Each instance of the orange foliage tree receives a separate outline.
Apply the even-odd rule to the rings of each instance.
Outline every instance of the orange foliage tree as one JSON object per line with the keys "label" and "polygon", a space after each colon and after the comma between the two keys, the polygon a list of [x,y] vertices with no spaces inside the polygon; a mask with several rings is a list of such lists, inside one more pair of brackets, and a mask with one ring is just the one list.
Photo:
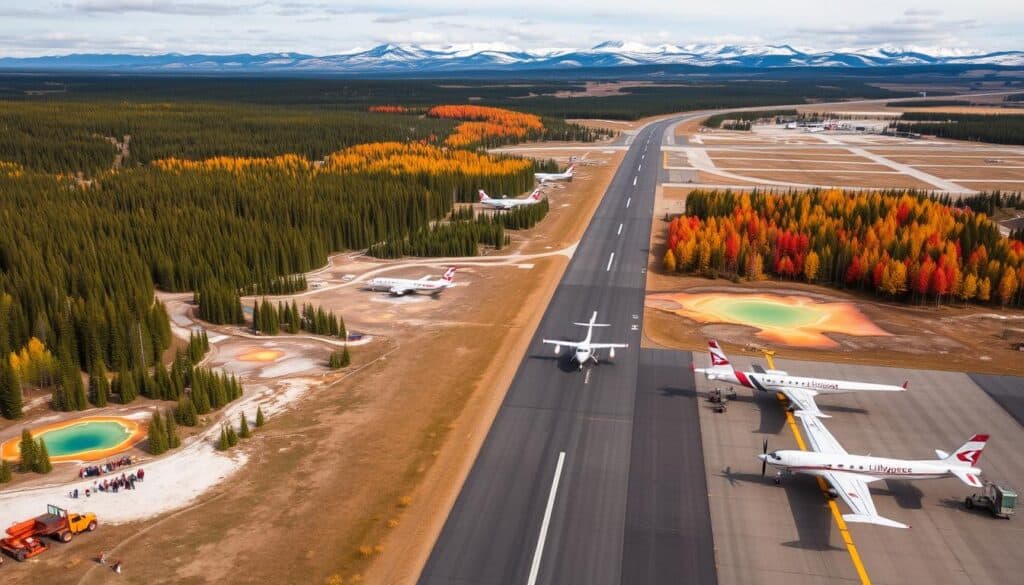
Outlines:
{"label": "orange foliage tree", "polygon": [[755,279],[763,272],[776,277],[801,279],[870,290],[896,298],[907,298],[919,301],[953,299],[982,302],[996,300],[1004,306],[1024,306],[1021,276],[1024,272],[1024,242],[1004,238],[984,214],[951,207],[922,195],[897,192],[845,192],[838,190],[815,190],[776,195],[761,192],[695,191],[687,196],[687,214],[673,219],[668,227],[667,249],[675,257],[662,263],[680,272],[735,275]]}
{"label": "orange foliage tree", "polygon": [[426,115],[438,118],[464,120],[444,142],[449,146],[461,148],[472,146],[490,146],[540,137],[544,130],[544,126],[539,116],[494,107],[474,105],[441,105],[429,109]]}

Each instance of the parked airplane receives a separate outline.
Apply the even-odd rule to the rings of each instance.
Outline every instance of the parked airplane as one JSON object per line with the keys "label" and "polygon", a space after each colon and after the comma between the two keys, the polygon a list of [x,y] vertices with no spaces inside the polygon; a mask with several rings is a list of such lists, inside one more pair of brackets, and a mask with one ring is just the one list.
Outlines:
{"label": "parked airplane", "polygon": [[535,173],[535,179],[541,183],[556,181],[572,181],[574,174],[574,165],[570,165],[563,173]]}
{"label": "parked airplane", "polygon": [[537,204],[541,199],[541,189],[537,188],[527,197],[523,199],[515,198],[490,198],[483,189],[479,190],[480,203],[501,210],[508,210],[520,206]]}
{"label": "parked airplane", "polygon": [[560,354],[562,345],[576,349],[571,360],[577,361],[580,371],[587,362],[592,360],[594,364],[598,364],[598,357],[595,350],[602,349],[609,349],[609,357],[614,358],[616,348],[627,348],[629,344],[611,343],[598,343],[592,342],[593,327],[607,327],[611,325],[596,323],[597,315],[596,310],[588,323],[575,322],[574,325],[587,327],[587,334],[582,342],[572,342],[561,340],[554,340],[544,339],[542,343],[554,345],[554,351],[556,355]]}
{"label": "parked airplane", "polygon": [[768,464],[790,473],[801,473],[823,478],[830,484],[835,495],[843,499],[854,513],[842,515],[847,522],[859,522],[899,528],[909,528],[904,524],[879,516],[872,500],[868,484],[883,479],[936,479],[955,476],[970,487],[982,487],[981,470],[976,467],[989,436],[984,434],[976,434],[952,454],[935,449],[937,459],[925,460],[906,460],[848,454],[818,417],[805,413],[798,413],[813,451],[783,450],[767,452],[767,439],[764,444],[764,453],[758,456],[762,461],[762,476]]}
{"label": "parked airplane", "polygon": [[454,286],[455,267],[449,267],[440,278],[432,279],[429,275],[418,279],[388,278],[374,278],[368,282],[366,288],[370,290],[385,290],[396,296],[400,296],[410,293],[426,293],[436,295],[446,289]]}
{"label": "parked airplane", "polygon": [[905,391],[908,385],[907,381],[901,386],[793,376],[782,370],[765,370],[759,366],[754,366],[755,372],[742,372],[733,368],[716,340],[709,340],[708,344],[711,361],[711,368],[693,368],[695,373],[702,373],[710,380],[721,380],[730,384],[737,384],[757,390],[767,392],[771,391],[783,393],[790,401],[794,408],[818,416],[830,418],[818,409],[813,397],[821,394],[833,394],[864,391]]}

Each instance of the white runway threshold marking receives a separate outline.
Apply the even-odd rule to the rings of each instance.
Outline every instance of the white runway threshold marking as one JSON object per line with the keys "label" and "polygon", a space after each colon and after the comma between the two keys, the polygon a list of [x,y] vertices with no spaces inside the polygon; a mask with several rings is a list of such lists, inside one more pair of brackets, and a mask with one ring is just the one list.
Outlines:
{"label": "white runway threshold marking", "polygon": [[606,271],[610,271],[611,266],[614,258],[614,253],[613,251],[610,255],[606,269]]}
{"label": "white runway threshold marking", "polygon": [[539,570],[544,546],[552,512],[563,467],[565,455],[563,450],[559,455],[555,473],[546,508],[528,580],[528,585],[535,585]]}
{"label": "white runway threshold marking", "polygon": [[623,227],[623,225],[621,222],[620,224],[617,231],[617,235],[621,235]]}

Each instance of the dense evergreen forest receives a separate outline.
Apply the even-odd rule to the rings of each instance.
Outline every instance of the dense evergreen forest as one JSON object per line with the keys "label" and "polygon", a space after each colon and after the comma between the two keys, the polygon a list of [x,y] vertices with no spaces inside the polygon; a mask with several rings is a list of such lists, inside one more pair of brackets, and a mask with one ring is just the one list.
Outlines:
{"label": "dense evergreen forest", "polygon": [[977,141],[1002,144],[1024,145],[1024,114],[959,114],[936,112],[906,112],[891,126],[898,132],[911,132],[953,139]]}
{"label": "dense evergreen forest", "polygon": [[1024,305],[1024,242],[1005,239],[983,213],[950,207],[921,193],[885,192],[844,192],[836,190],[814,190],[775,195],[758,192],[737,194],[730,191],[694,191],[687,196],[686,215],[671,220],[663,262],[666,271],[754,279],[769,277],[817,282],[870,291],[895,299],[916,302],[971,302],[1019,307]]}
{"label": "dense evergreen forest", "polygon": [[[0,75],[0,100],[31,102],[60,102],[150,104],[203,103],[242,104],[265,106],[316,108],[335,110],[366,111],[370,106],[387,105],[427,108],[440,104],[474,104],[507,108],[556,119],[585,118],[636,119],[656,114],[703,109],[778,105],[859,98],[899,98],[916,94],[882,89],[865,80],[843,75],[825,78],[822,71],[814,71],[813,77],[760,72],[755,76],[740,74],[710,78],[706,75],[660,80],[656,86],[641,82],[621,88],[618,94],[597,96],[581,94],[588,88],[583,82],[534,79],[473,80],[469,79],[377,79],[194,77],[71,75]],[[28,92],[53,90],[57,82],[62,91],[40,95]]]}

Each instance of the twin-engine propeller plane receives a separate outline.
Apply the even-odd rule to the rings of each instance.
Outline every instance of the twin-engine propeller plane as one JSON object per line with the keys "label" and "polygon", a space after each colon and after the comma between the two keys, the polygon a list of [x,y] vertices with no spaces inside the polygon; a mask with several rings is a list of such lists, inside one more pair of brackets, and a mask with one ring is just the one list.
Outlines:
{"label": "twin-engine propeller plane", "polygon": [[594,327],[607,327],[611,325],[596,323],[597,314],[595,310],[589,322],[585,323],[575,322],[574,325],[587,327],[587,335],[581,342],[573,342],[562,340],[555,340],[543,339],[543,343],[553,345],[555,355],[560,354],[562,346],[574,348],[574,353],[571,359],[576,362],[581,370],[587,362],[592,361],[596,365],[598,361],[598,356],[595,350],[609,349],[609,358],[614,358],[616,348],[627,348],[629,344],[613,343],[596,343],[592,341]]}
{"label": "twin-engine propeller plane", "polygon": [[858,522],[898,528],[909,528],[904,524],[878,515],[867,484],[884,479],[916,480],[921,479],[936,479],[954,476],[973,488],[982,487],[981,470],[976,467],[989,436],[985,434],[976,434],[952,454],[936,449],[936,459],[922,460],[906,460],[848,454],[817,416],[802,412],[797,412],[811,446],[812,451],[782,450],[768,452],[766,439],[762,454],[758,456],[762,461],[762,476],[768,464],[785,471],[821,477],[831,485],[831,492],[843,500],[854,513],[842,516],[848,522]]}
{"label": "twin-engine propeller plane", "polygon": [[815,402],[814,397],[820,394],[834,394],[867,391],[900,392],[907,389],[907,382],[900,386],[850,381],[792,376],[781,370],[766,370],[758,366],[754,366],[755,372],[743,372],[733,368],[717,341],[711,339],[708,343],[711,367],[705,368],[693,368],[695,373],[702,373],[710,380],[720,380],[730,384],[735,384],[766,392],[780,392],[788,398],[794,409],[820,417],[829,418],[829,416],[821,412]]}

